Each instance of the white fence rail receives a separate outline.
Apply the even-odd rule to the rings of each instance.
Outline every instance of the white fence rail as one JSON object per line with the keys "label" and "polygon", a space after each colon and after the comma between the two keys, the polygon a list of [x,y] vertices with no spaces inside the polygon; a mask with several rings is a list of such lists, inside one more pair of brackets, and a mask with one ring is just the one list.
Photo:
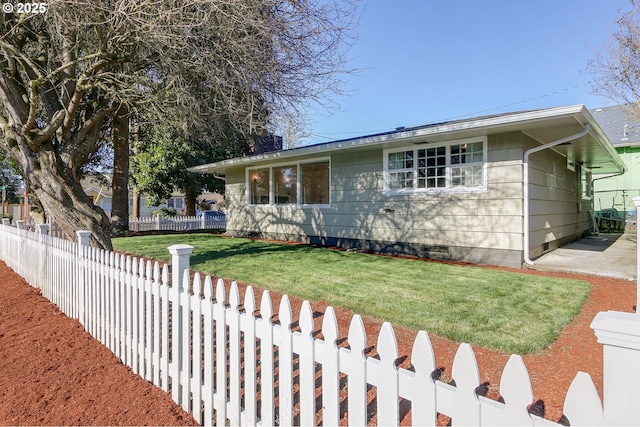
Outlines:
{"label": "white fence rail", "polygon": [[163,218],[159,216],[135,218],[129,219],[129,230],[134,231],[168,230],[177,231],[185,231],[201,229],[221,229],[226,228],[226,215],[221,212],[208,212],[200,217],[192,216],[178,216],[170,218]]}
{"label": "white fence rail", "polygon": [[[170,278],[170,268],[87,246],[89,232],[80,232],[77,243],[3,225],[0,229],[0,258],[68,315],[78,319],[89,333],[105,345],[136,373],[166,391],[201,424],[234,425],[338,425],[346,412],[349,425],[396,425],[408,412],[413,425],[435,425],[438,412],[452,418],[452,425],[559,425],[526,412],[533,399],[531,383],[522,359],[516,354],[509,359],[499,384],[504,403],[484,398],[476,393],[480,378],[474,353],[468,344],[461,344],[455,357],[451,374],[456,386],[432,379],[436,367],[434,354],[427,332],[418,332],[411,357],[412,371],[396,367],[397,345],[392,326],[385,322],[377,339],[378,358],[366,357],[365,350],[369,344],[360,316],[353,317],[348,333],[348,346],[338,344],[339,331],[333,308],[327,308],[318,331],[309,302],[304,302],[298,317],[294,318],[288,297],[283,296],[276,313],[269,292],[264,292],[258,305],[251,286],[242,297],[235,283],[227,290],[221,280],[214,284],[210,277],[189,276],[190,245],[171,246],[173,274]],[[611,392],[611,411],[604,407],[589,374],[578,373],[567,393],[564,412],[572,426],[605,424],[622,419],[626,424],[640,424],[637,383],[629,394],[613,378],[605,378],[605,399],[609,387],[619,387]],[[619,382],[633,381],[637,375],[640,351],[617,342],[615,360],[605,352],[605,364],[626,365],[630,371]],[[629,342],[631,334],[626,328],[625,339]]]}

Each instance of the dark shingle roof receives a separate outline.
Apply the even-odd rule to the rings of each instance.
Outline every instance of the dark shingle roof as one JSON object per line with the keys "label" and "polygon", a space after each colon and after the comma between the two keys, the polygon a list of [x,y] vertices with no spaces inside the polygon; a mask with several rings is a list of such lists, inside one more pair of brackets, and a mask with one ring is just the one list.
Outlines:
{"label": "dark shingle roof", "polygon": [[614,105],[616,106],[603,107],[590,110],[590,111],[613,145],[617,146],[640,145],[640,119],[636,118],[629,113],[628,108],[624,105]]}

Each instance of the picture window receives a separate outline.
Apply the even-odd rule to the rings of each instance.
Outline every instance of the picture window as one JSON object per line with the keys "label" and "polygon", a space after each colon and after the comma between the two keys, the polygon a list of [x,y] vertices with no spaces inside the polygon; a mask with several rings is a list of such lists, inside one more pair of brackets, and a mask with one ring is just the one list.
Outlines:
{"label": "picture window", "polygon": [[250,205],[330,205],[330,164],[329,159],[310,163],[304,163],[288,164],[266,168],[250,169],[247,174],[248,200]]}

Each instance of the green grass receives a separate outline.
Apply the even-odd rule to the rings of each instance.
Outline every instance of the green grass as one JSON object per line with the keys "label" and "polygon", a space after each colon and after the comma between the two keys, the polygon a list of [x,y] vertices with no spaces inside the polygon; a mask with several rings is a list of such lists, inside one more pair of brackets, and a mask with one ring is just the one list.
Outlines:
{"label": "green grass", "polygon": [[324,301],[333,306],[343,307],[358,313],[410,328],[425,330],[456,341],[512,353],[525,354],[543,351],[580,310],[590,290],[587,282],[539,276],[475,267],[393,258],[300,245],[292,245],[200,234],[119,238],[112,241],[116,250],[138,254],[164,261],[171,261],[166,246],[184,242],[195,247],[190,263],[194,270],[255,285],[313,301]]}

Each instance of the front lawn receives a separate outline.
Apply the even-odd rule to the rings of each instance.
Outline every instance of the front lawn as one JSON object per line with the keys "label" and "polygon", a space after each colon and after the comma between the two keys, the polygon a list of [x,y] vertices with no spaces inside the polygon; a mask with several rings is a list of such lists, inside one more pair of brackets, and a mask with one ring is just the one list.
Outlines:
{"label": "front lawn", "polygon": [[425,330],[456,341],[512,353],[524,354],[542,351],[555,340],[560,331],[579,313],[591,287],[586,282],[482,268],[386,257],[300,245],[293,245],[201,234],[119,238],[112,240],[115,250],[137,254],[163,261],[171,261],[166,247],[183,242],[195,247],[190,263],[194,270],[255,285],[312,301],[324,300],[330,305],[348,308],[354,312],[410,328]]}

